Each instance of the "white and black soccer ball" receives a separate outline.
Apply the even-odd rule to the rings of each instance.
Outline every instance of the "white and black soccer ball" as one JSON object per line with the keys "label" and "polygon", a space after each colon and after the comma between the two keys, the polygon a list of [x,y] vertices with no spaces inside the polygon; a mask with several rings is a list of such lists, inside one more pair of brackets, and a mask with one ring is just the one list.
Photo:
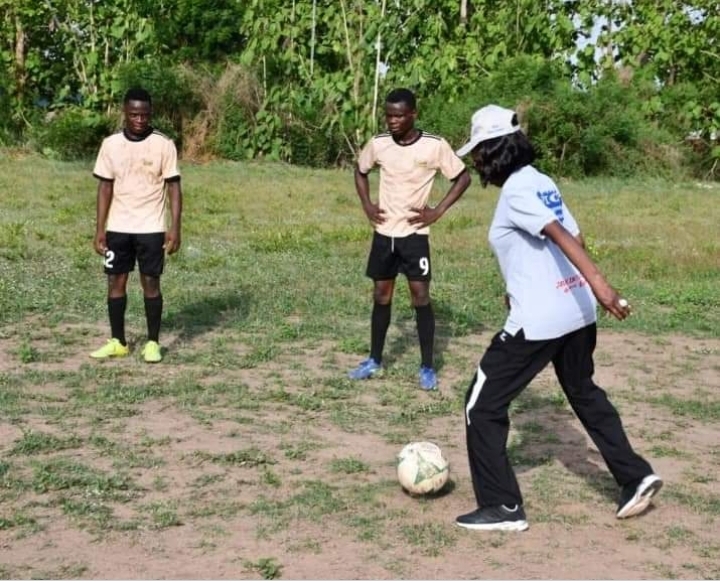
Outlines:
{"label": "white and black soccer ball", "polygon": [[397,476],[402,487],[411,494],[418,495],[437,493],[444,487],[448,480],[449,474],[449,464],[439,446],[431,442],[421,441],[410,443],[404,446],[397,457]]}

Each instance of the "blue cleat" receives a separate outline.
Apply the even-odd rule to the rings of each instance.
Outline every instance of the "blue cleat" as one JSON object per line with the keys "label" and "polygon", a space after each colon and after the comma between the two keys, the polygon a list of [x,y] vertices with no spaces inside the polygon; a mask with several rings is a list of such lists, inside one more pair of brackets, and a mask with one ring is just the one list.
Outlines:
{"label": "blue cleat", "polygon": [[372,358],[369,358],[361,362],[359,366],[348,373],[348,378],[355,380],[361,380],[370,378],[381,371],[381,365]]}
{"label": "blue cleat", "polygon": [[430,391],[437,389],[437,377],[435,372],[433,368],[422,366],[419,373],[420,385],[423,390]]}

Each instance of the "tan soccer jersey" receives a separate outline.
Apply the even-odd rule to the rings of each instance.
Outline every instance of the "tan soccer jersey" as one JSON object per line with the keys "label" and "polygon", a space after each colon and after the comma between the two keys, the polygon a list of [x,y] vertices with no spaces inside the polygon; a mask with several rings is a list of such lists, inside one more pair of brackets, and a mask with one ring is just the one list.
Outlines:
{"label": "tan soccer jersey", "polygon": [[420,228],[407,222],[414,215],[410,208],[422,208],[427,205],[435,176],[438,170],[449,180],[454,180],[465,170],[465,166],[444,138],[421,132],[418,139],[409,144],[403,145],[397,144],[388,132],[375,137],[363,148],[358,159],[358,170],[365,175],[376,165],[380,168],[378,204],[385,213],[385,222],[376,226],[376,231],[383,235],[393,237],[404,237],[414,233],[423,234],[429,233],[429,227]]}
{"label": "tan soccer jersey", "polygon": [[113,195],[107,221],[106,230],[124,233],[153,233],[166,231],[165,215],[166,203],[165,180],[179,178],[176,147],[171,139],[158,132],[153,132],[145,138],[136,141],[129,139],[122,131],[104,139],[92,173],[98,178],[113,181]]}

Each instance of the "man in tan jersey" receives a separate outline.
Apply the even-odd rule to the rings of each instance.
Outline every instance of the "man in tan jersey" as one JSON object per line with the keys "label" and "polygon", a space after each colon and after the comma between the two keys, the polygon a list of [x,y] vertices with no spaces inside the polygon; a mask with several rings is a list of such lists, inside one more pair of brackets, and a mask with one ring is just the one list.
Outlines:
{"label": "man in tan jersey", "polygon": [[[165,253],[172,254],[179,249],[181,240],[182,197],[175,145],[171,139],[150,127],[151,111],[151,96],[144,89],[130,89],[125,96],[123,106],[125,129],[103,140],[92,175],[98,179],[96,232],[94,240],[95,251],[104,257],[104,270],[108,277],[108,311],[112,339],[89,356],[98,359],[127,356],[129,352],[125,336],[126,291],[129,273],[133,271],[137,260],[144,297],[148,336],[142,354],[146,362],[155,363],[162,359],[159,337],[163,303],[160,287],[160,277],[163,272]],[[169,229],[166,222],[166,197],[170,200],[171,218]]]}
{"label": "man in tan jersey", "polygon": [[[364,211],[375,228],[366,273],[374,282],[370,356],[349,373],[349,378],[358,380],[371,377],[380,371],[385,340],[391,317],[391,304],[397,274],[404,273],[407,279],[416,317],[421,356],[419,379],[422,390],[434,390],[438,387],[433,362],[435,319],[430,300],[431,267],[429,241],[429,225],[437,221],[460,197],[470,184],[470,176],[463,162],[444,139],[424,132],[414,126],[417,115],[415,95],[407,89],[395,89],[388,94],[385,105],[385,116],[389,132],[374,137],[361,151],[355,172],[355,186]],[[437,170],[453,183],[437,207],[427,206]],[[380,166],[380,175],[378,203],[370,200],[368,174],[374,166]]]}

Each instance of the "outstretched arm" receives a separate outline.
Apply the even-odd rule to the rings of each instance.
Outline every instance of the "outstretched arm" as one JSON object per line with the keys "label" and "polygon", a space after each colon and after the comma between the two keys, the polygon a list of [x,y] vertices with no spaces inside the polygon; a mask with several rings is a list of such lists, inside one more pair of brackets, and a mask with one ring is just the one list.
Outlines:
{"label": "outstretched arm", "polygon": [[591,259],[578,239],[570,234],[558,221],[553,221],[544,228],[542,233],[550,239],[559,247],[574,266],[578,269],[590,286],[599,303],[619,320],[625,319],[630,313],[630,307],[607,281],[595,263]]}
{"label": "outstretched arm", "polygon": [[469,186],[471,181],[469,171],[465,170],[452,181],[452,185],[444,197],[436,207],[412,208],[410,210],[418,214],[408,219],[408,222],[422,227],[429,226],[435,222],[459,199]]}

